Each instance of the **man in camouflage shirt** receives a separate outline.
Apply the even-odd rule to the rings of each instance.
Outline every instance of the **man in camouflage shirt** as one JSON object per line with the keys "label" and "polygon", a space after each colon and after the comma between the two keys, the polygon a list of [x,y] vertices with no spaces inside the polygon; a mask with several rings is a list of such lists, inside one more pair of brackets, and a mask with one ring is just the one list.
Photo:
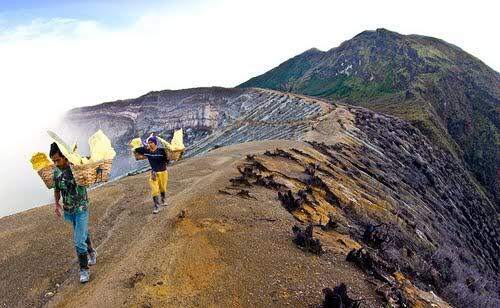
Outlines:
{"label": "man in camouflage shirt", "polygon": [[[53,173],[54,181],[55,212],[58,217],[62,216],[61,210],[64,210],[64,219],[73,225],[73,240],[79,261],[80,267],[80,282],[84,283],[89,281],[90,276],[89,265],[95,264],[96,260],[96,251],[93,249],[88,228],[88,200],[87,191],[85,187],[77,185],[71,171],[70,165],[67,159],[62,153],[56,143],[51,143],[50,156],[56,166]],[[60,203],[61,195],[63,200],[63,207]]]}

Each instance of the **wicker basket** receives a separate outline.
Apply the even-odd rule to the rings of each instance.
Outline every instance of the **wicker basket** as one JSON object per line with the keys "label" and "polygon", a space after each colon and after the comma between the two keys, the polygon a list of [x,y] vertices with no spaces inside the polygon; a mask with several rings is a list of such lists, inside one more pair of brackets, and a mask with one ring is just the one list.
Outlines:
{"label": "wicker basket", "polygon": [[182,158],[182,156],[184,152],[184,150],[178,150],[176,151],[167,151],[167,159],[169,160],[176,161]]}
{"label": "wicker basket", "polygon": [[55,165],[53,164],[48,166],[47,166],[39,170],[38,173],[41,178],[45,184],[48,189],[50,189],[54,187],[53,175],[53,171],[55,167]]}
{"label": "wicker basket", "polygon": [[112,164],[112,160],[104,160],[95,163],[91,163],[82,165],[71,165],[71,170],[73,175],[75,179],[76,184],[82,186],[90,186],[99,183],[108,181],[110,175]]}

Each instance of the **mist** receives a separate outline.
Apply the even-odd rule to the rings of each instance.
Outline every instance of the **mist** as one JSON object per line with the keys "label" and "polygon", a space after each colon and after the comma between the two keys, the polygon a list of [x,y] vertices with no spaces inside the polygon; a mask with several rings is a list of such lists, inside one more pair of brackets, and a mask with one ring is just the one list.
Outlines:
{"label": "mist", "polygon": [[[1,143],[2,155],[0,161],[1,188],[0,193],[0,217],[8,215],[32,208],[53,202],[53,190],[48,190],[36,172],[32,168],[30,160],[33,153],[38,152],[44,152],[48,154],[51,141],[46,132],[47,129],[56,129],[60,115],[40,114],[40,117],[16,116],[3,119],[1,127],[4,134]],[[23,109],[19,109],[14,114],[18,115],[23,113]]]}

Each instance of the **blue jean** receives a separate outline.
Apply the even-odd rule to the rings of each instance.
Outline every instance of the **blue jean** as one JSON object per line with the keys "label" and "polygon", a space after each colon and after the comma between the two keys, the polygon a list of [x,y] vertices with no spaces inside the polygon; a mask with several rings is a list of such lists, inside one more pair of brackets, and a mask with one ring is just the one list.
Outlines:
{"label": "blue jean", "polygon": [[88,229],[88,211],[84,211],[77,214],[64,212],[64,219],[73,225],[73,240],[76,251],[78,255],[87,254],[88,251],[88,247],[87,243],[90,243],[90,239]]}

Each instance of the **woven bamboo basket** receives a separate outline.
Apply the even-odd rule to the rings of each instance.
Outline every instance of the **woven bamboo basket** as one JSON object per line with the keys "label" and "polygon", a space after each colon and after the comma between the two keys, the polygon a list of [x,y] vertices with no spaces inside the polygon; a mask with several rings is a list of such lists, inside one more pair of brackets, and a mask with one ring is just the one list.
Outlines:
{"label": "woven bamboo basket", "polygon": [[181,159],[184,152],[184,150],[179,150],[175,151],[167,151],[167,159],[169,160],[176,161]]}
{"label": "woven bamboo basket", "polygon": [[55,167],[55,165],[53,164],[48,166],[47,166],[39,170],[38,173],[41,178],[48,189],[50,189],[54,187],[53,175],[53,171]]}
{"label": "woven bamboo basket", "polygon": [[108,181],[111,171],[112,164],[112,160],[103,160],[98,162],[81,165],[71,165],[71,170],[73,175],[75,179],[76,184],[82,186],[90,186],[99,183]]}

